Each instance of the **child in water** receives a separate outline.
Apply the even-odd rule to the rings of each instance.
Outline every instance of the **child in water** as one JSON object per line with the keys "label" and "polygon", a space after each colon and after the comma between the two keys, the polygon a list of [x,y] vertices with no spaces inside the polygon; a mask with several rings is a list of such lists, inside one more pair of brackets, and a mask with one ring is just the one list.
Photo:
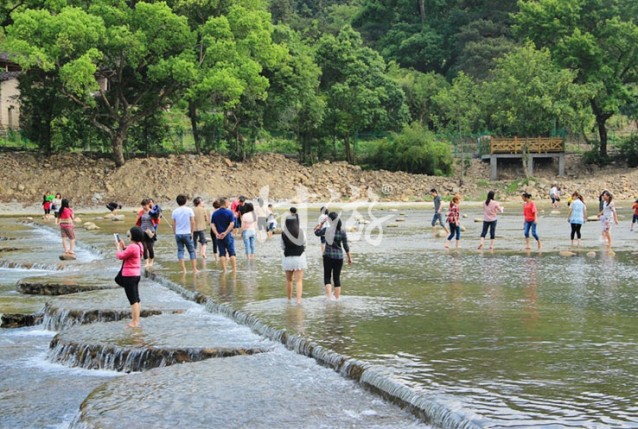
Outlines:
{"label": "child in water", "polygon": [[450,202],[449,207],[448,215],[446,220],[449,225],[449,229],[450,233],[445,244],[445,248],[448,249],[450,245],[450,242],[455,235],[456,237],[456,249],[460,248],[459,247],[460,237],[460,214],[459,207],[460,197],[457,195],[455,195]]}

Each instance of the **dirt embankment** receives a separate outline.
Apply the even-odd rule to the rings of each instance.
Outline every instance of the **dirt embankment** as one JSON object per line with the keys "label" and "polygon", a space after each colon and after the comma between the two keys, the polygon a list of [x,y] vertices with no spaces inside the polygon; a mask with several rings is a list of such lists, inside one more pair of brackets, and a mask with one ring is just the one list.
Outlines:
{"label": "dirt embankment", "polygon": [[176,155],[160,158],[132,159],[118,169],[111,160],[90,158],[79,154],[60,154],[48,157],[30,153],[0,153],[0,201],[11,206],[38,207],[44,194],[60,192],[78,207],[101,206],[112,200],[127,205],[137,206],[143,197],[151,196],[161,203],[172,205],[176,195],[183,193],[190,197],[198,195],[210,201],[213,197],[244,195],[255,198],[261,193],[270,200],[278,201],[287,200],[298,203],[303,201],[314,202],[369,200],[411,202],[428,200],[430,188],[437,188],[444,196],[460,192],[466,200],[481,200],[489,189],[496,189],[501,200],[518,198],[521,192],[527,191],[537,198],[546,198],[553,183],[559,183],[564,193],[579,190],[589,202],[596,198],[602,189],[609,189],[619,200],[638,198],[638,170],[612,166],[602,169],[585,167],[576,155],[567,156],[566,177],[556,177],[557,168],[551,164],[535,166],[535,178],[525,179],[520,164],[499,165],[500,180],[493,182],[489,180],[489,164],[473,159],[462,181],[459,173],[450,178],[382,171],[366,171],[343,162],[324,162],[308,167],[278,154],[262,154],[245,163],[235,163],[219,155]]}

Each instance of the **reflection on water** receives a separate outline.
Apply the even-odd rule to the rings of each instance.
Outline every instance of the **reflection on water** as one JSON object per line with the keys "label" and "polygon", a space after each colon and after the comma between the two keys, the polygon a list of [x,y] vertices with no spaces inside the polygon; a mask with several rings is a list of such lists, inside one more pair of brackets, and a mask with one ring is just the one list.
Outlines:
{"label": "reflection on water", "polygon": [[[270,324],[303,335],[328,348],[365,361],[424,395],[435,395],[454,409],[462,408],[481,417],[486,426],[512,425],[563,425],[577,427],[601,425],[636,426],[638,418],[633,400],[638,393],[638,340],[635,328],[638,321],[638,294],[633,287],[635,274],[633,261],[631,236],[617,235],[615,256],[602,251],[598,242],[598,225],[587,225],[587,238],[575,257],[560,256],[557,251],[568,248],[569,238],[563,217],[544,217],[538,227],[544,241],[544,252],[525,252],[520,216],[504,216],[499,222],[496,251],[474,251],[481,224],[467,223],[460,251],[443,251],[443,240],[435,240],[426,224],[427,214],[409,213],[400,228],[388,229],[381,246],[370,246],[364,241],[351,240],[356,264],[343,270],[344,296],[341,302],[327,302],[323,294],[318,243],[309,242],[303,306],[289,305],[285,299],[284,278],[279,265],[278,241],[262,244],[253,267],[239,257],[237,276],[220,275],[213,266],[213,273],[195,281],[197,290],[258,316]],[[594,259],[584,255],[591,250],[598,252]]]}

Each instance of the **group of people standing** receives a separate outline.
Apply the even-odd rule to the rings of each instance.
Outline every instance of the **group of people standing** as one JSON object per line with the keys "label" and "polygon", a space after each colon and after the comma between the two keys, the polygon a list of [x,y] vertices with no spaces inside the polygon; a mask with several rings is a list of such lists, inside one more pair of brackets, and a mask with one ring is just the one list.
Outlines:
{"label": "group of people standing", "polygon": [[[441,211],[441,200],[436,189],[432,189],[431,194],[434,199],[434,215],[431,223],[433,228],[438,221],[449,234],[445,243],[445,248],[449,248],[452,239],[456,238],[456,248],[459,249],[460,233],[460,213],[459,206],[461,197],[457,194],[453,196],[450,202],[446,221],[450,229],[445,228]],[[489,191],[483,205],[483,222],[478,249],[482,249],[488,232],[490,236],[490,250],[494,249],[498,216],[504,209],[502,205],[495,200],[495,191]],[[581,246],[581,227],[587,220],[587,209],[582,195],[575,190],[569,200],[569,212],[567,220],[571,227],[571,245]],[[606,190],[600,194],[600,201],[598,217],[600,221],[602,230],[601,235],[604,242],[610,249],[612,244],[612,237],[611,233],[612,223],[618,225],[618,217],[612,194]],[[521,195],[523,203],[523,234],[525,238],[525,249],[530,249],[530,235],[536,240],[539,252],[542,248],[542,243],[537,231],[538,217],[538,211],[531,194],[526,192]],[[560,200],[557,190],[550,194],[552,207],[557,207]],[[632,208],[634,212],[631,229],[634,223],[638,222],[638,201],[637,199]]]}

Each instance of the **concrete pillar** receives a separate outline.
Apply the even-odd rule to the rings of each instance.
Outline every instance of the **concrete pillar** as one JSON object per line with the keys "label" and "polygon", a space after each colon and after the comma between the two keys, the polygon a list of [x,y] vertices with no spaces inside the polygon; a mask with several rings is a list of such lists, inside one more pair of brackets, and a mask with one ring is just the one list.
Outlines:
{"label": "concrete pillar", "polygon": [[[533,177],[533,172],[534,156],[529,154],[528,153],[527,168],[527,172],[529,177]],[[522,155],[525,156],[525,154]]]}
{"label": "concrete pillar", "polygon": [[563,153],[559,155],[559,170],[558,174],[560,177],[564,176],[565,170],[565,154]]}
{"label": "concrete pillar", "polygon": [[496,155],[491,155],[490,158],[491,176],[491,180],[497,180],[497,159]]}

